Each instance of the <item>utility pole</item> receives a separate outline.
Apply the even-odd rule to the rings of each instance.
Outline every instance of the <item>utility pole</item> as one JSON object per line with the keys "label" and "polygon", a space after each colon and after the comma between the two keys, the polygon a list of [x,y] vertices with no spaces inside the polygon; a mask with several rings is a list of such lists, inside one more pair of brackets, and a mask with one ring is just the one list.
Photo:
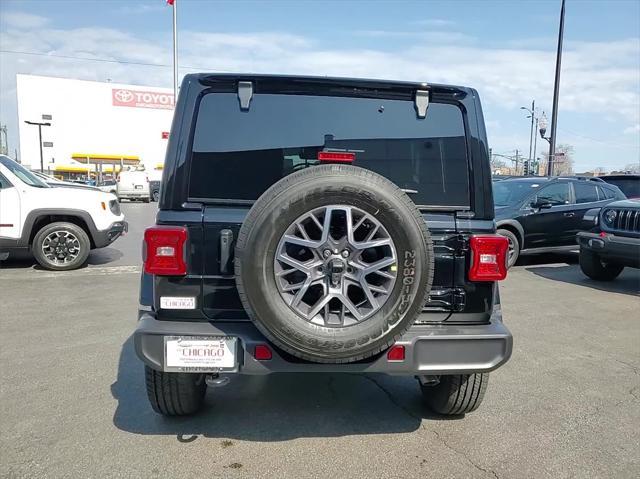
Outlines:
{"label": "utility pole", "polygon": [[517,148],[515,151],[515,174],[518,175],[519,169],[518,170],[519,160],[519,151]]}
{"label": "utility pole", "polygon": [[[534,141],[532,159],[533,162],[536,162],[536,158],[537,140],[537,133],[534,133]],[[536,116],[535,121],[535,130],[533,131],[537,132],[538,128],[538,119]],[[535,174],[535,175],[539,174],[537,170],[536,169]]]}
{"label": "utility pole", "polygon": [[565,10],[565,0],[562,0],[561,7],[559,30],[558,39],[556,64],[552,113],[552,118],[550,140],[550,144],[548,168],[547,175],[551,176],[553,172],[553,162],[555,159],[556,137],[558,105],[560,81],[561,65],[564,24]]}
{"label": "utility pole", "polygon": [[533,157],[532,156],[533,138],[535,135],[534,131],[535,113],[535,100],[532,101],[531,110],[531,120],[530,137],[529,154],[528,158],[530,162],[531,161]]}

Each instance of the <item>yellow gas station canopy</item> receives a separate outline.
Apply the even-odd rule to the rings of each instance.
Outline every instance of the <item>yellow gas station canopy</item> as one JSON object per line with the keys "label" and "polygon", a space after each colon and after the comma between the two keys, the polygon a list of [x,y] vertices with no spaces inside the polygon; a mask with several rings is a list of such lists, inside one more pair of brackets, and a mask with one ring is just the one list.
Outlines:
{"label": "yellow gas station canopy", "polygon": [[129,165],[134,165],[140,163],[140,157],[133,155],[115,155],[107,154],[85,153],[72,153],[71,158],[76,161],[84,164],[115,163],[116,162]]}
{"label": "yellow gas station canopy", "polygon": [[[55,172],[80,173],[87,173],[87,166],[69,165],[56,165],[54,169]],[[103,166],[102,171],[106,173],[109,172],[113,172],[114,167],[108,164]],[[94,173],[96,169],[91,168],[92,173]],[[115,169],[118,171],[119,167]]]}

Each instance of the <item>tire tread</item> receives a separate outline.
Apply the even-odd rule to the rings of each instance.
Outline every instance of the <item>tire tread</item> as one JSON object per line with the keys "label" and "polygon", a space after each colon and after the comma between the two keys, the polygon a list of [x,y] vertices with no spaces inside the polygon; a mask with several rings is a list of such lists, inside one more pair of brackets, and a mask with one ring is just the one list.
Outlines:
{"label": "tire tread", "polygon": [[441,376],[439,385],[433,386],[423,386],[421,387],[426,405],[436,413],[444,415],[462,415],[476,410],[481,404],[486,392],[488,385],[489,373],[474,373],[472,374],[464,374]]}
{"label": "tire tread", "polygon": [[145,365],[145,379],[148,398],[153,410],[160,414],[168,416],[179,416],[192,414],[199,410],[203,403],[206,385],[201,375],[186,373],[176,373],[157,371]]}
{"label": "tire tread", "polygon": [[332,358],[322,359],[294,349],[279,341],[265,328],[261,324],[249,304],[244,285],[240,260],[244,252],[244,248],[253,224],[260,217],[268,210],[281,194],[287,191],[292,184],[296,184],[312,182],[319,176],[338,175],[345,170],[349,170],[364,180],[391,187],[393,195],[402,202],[411,213],[416,224],[422,230],[423,247],[431,254],[432,260],[427,263],[426,274],[429,279],[422,298],[416,298],[416,303],[425,304],[428,298],[434,276],[435,262],[433,258],[433,242],[424,219],[409,196],[396,185],[383,176],[366,169],[342,165],[320,165],[295,172],[281,179],[264,192],[256,204],[262,207],[252,207],[240,228],[236,244],[234,267],[237,288],[240,299],[251,320],[262,333],[284,350],[302,359],[311,361],[338,364],[358,361],[380,353],[392,346],[412,326],[412,321],[408,322],[405,327],[398,331],[386,341],[373,350],[368,350],[366,354],[358,354],[343,358]]}

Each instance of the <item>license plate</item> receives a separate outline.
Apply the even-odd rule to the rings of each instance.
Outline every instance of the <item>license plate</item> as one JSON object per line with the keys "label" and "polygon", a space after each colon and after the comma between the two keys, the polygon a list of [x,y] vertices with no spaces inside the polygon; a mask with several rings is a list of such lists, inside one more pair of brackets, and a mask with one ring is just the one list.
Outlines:
{"label": "license plate", "polygon": [[166,336],[164,340],[165,354],[165,371],[172,372],[206,372],[233,371],[237,370],[237,337],[204,337]]}
{"label": "license plate", "polygon": [[135,185],[135,189],[143,189],[143,185]]}

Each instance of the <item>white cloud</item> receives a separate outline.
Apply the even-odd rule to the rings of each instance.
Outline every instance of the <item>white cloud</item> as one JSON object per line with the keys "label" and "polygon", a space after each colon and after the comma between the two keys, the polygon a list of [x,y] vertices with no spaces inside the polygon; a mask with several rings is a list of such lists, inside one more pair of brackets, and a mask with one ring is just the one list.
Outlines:
{"label": "white cloud", "polygon": [[138,3],[128,2],[118,8],[119,12],[126,15],[140,15],[158,11],[168,7],[166,3],[162,1],[157,1],[153,3]]}
{"label": "white cloud", "polygon": [[453,27],[456,23],[450,20],[437,18],[427,19],[418,20],[410,22],[412,25],[430,27],[438,28]]}
{"label": "white cloud", "polygon": [[50,21],[45,17],[40,16],[23,12],[13,11],[8,12],[3,12],[0,18],[0,23],[4,26],[17,29],[25,29],[42,28]]}
{"label": "white cloud", "polygon": [[404,30],[400,31],[390,30],[356,30],[353,34],[361,36],[383,38],[391,38],[434,43],[467,43],[473,41],[474,38],[461,32],[449,31],[414,31]]}
{"label": "white cloud", "polygon": [[640,123],[639,123],[624,129],[623,133],[626,134],[632,135],[636,135],[640,134]]}
{"label": "white cloud", "polygon": [[[321,40],[284,32],[212,33],[182,30],[179,37],[181,74],[199,70],[368,77],[470,85],[479,90],[485,106],[485,115],[490,125],[496,125],[491,113],[516,109],[534,99],[541,109],[550,110],[552,92],[555,51],[523,42],[523,47],[506,46],[495,48],[480,47],[475,39],[457,31],[415,32],[372,31],[355,33],[361,36],[395,36],[398,41],[378,47],[380,41],[371,42],[376,48],[325,47]],[[612,42],[567,42],[564,52],[560,102],[561,113],[574,112],[621,122],[620,131],[627,125],[636,133],[640,118],[640,45],[637,38]],[[165,65],[171,64],[171,35],[160,38],[147,38],[113,28],[80,28],[64,30],[46,27],[48,19],[24,14],[11,19],[12,28],[2,32],[2,48],[6,50],[40,52],[45,54],[88,57]],[[103,81],[109,77],[115,82],[171,86],[171,68],[69,60],[45,56],[12,55],[0,53],[0,111],[5,123],[8,111],[15,117],[15,73],[29,73]],[[516,145],[519,128],[504,122],[501,128],[490,127],[492,145],[528,148],[528,135],[519,137],[524,144]],[[36,22],[41,28],[30,27]]]}

